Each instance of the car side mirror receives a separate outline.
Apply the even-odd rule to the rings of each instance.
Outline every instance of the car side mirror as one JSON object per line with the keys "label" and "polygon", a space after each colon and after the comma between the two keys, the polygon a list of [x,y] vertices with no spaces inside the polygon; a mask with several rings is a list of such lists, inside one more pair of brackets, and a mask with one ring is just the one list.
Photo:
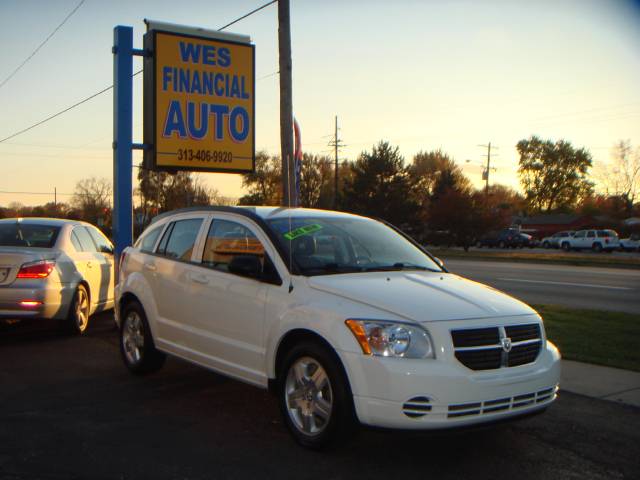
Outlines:
{"label": "car side mirror", "polygon": [[114,253],[114,248],[106,245],[102,245],[101,247],[100,245],[100,251],[101,253],[112,254]]}
{"label": "car side mirror", "polygon": [[262,265],[258,257],[251,255],[240,255],[232,258],[228,266],[228,272],[241,276],[259,279],[262,274]]}

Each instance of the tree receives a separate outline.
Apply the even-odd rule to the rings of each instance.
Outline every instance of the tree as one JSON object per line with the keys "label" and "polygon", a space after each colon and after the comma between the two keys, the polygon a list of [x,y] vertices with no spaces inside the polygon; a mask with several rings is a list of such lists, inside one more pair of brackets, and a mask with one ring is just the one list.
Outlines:
{"label": "tree", "polygon": [[105,222],[105,219],[110,219],[110,215],[112,202],[112,184],[108,179],[91,177],[77,182],[73,196],[71,200],[71,205],[79,212],[81,219],[93,224],[106,227],[107,231],[110,227],[110,221]]}
{"label": "tree", "polygon": [[379,217],[400,225],[411,222],[414,218],[417,206],[412,198],[409,176],[402,157],[399,153],[398,147],[393,147],[387,142],[381,141],[373,147],[371,153],[364,151],[352,166],[352,178],[345,181],[343,206],[347,210],[370,216]]}
{"label": "tree", "polygon": [[438,179],[443,172],[449,172],[455,184],[459,184],[463,188],[470,187],[470,183],[463,173],[461,169],[448,154],[439,149],[427,152],[420,151],[414,156],[413,161],[408,170],[414,187],[419,198],[427,198],[431,196],[435,185]]}
{"label": "tree", "polygon": [[518,172],[521,184],[526,194],[527,203],[533,210],[540,211],[544,210],[549,211],[567,208],[572,208],[583,198],[591,194],[594,185],[588,179],[589,168],[593,165],[590,153],[585,148],[575,149],[569,141],[561,140],[554,143],[550,140],[545,141],[536,136],[532,136],[527,140],[521,140],[516,147],[520,156]]}
{"label": "tree", "polygon": [[182,171],[175,173],[156,171],[140,168],[138,172],[139,185],[135,192],[140,198],[140,212],[143,218],[150,220],[155,215],[162,212],[192,206],[205,206],[213,203],[220,204],[230,204],[229,200],[221,196],[218,191],[203,184],[200,177],[194,173]]}
{"label": "tree", "polygon": [[640,194],[640,147],[634,151],[629,140],[625,141],[621,140],[614,145],[611,153],[612,163],[605,165],[600,165],[597,177],[604,189],[607,196],[620,196],[624,201],[627,214],[631,213],[634,204]]}
{"label": "tree", "polygon": [[430,203],[428,211],[429,217],[429,228],[431,232],[446,232],[446,237],[451,244],[463,246],[466,251],[484,230],[488,221],[482,197],[473,194],[468,190],[447,186],[443,183]]}
{"label": "tree", "polygon": [[255,168],[254,172],[248,173],[243,175],[242,186],[248,189],[248,194],[240,198],[239,204],[244,205],[280,205],[282,201],[281,162],[278,156],[270,157],[267,152],[261,151],[256,154]]}
{"label": "tree", "polygon": [[333,186],[333,169],[331,161],[327,156],[319,156],[305,153],[302,158],[301,167],[300,192],[300,206],[311,208],[328,208],[331,206]]}

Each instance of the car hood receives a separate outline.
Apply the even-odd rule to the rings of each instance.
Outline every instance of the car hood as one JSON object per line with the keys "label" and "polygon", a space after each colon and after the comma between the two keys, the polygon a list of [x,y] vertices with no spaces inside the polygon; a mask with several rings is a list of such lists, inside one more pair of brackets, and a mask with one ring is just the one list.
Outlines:
{"label": "car hood", "polygon": [[525,304],[495,289],[450,273],[404,271],[406,272],[374,272],[309,277],[308,283],[311,288],[336,295],[419,322],[445,321],[535,314],[535,311]]}

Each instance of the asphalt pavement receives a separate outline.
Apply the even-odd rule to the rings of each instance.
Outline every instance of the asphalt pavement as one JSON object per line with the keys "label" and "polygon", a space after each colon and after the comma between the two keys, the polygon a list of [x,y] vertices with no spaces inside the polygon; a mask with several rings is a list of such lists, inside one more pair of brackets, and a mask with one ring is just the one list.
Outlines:
{"label": "asphalt pavement", "polygon": [[640,270],[530,263],[456,259],[445,260],[445,265],[448,270],[462,276],[494,287],[528,303],[537,304],[553,304],[577,308],[617,311],[640,314]]}
{"label": "asphalt pavement", "polygon": [[360,479],[384,478],[493,479],[638,479],[640,451],[640,409],[608,401],[595,399],[561,391],[559,399],[542,415],[493,428],[449,434],[434,434],[362,430],[354,440],[335,450],[318,453],[296,446],[282,424],[275,399],[266,392],[220,376],[172,358],[159,373],[141,378],[130,375],[120,360],[111,315],[97,316],[85,338],[69,337],[53,331],[30,330],[12,326],[0,333],[0,479],[27,479],[243,479]]}

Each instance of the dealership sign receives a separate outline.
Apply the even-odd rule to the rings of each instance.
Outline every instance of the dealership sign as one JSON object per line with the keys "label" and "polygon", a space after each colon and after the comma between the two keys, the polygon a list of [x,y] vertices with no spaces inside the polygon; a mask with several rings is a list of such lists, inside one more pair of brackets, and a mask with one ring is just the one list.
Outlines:
{"label": "dealership sign", "polygon": [[145,51],[150,52],[144,62],[144,127],[145,163],[147,168],[172,171],[179,170],[244,173],[254,171],[255,149],[255,50],[248,37],[147,21],[148,31],[145,36]]}

